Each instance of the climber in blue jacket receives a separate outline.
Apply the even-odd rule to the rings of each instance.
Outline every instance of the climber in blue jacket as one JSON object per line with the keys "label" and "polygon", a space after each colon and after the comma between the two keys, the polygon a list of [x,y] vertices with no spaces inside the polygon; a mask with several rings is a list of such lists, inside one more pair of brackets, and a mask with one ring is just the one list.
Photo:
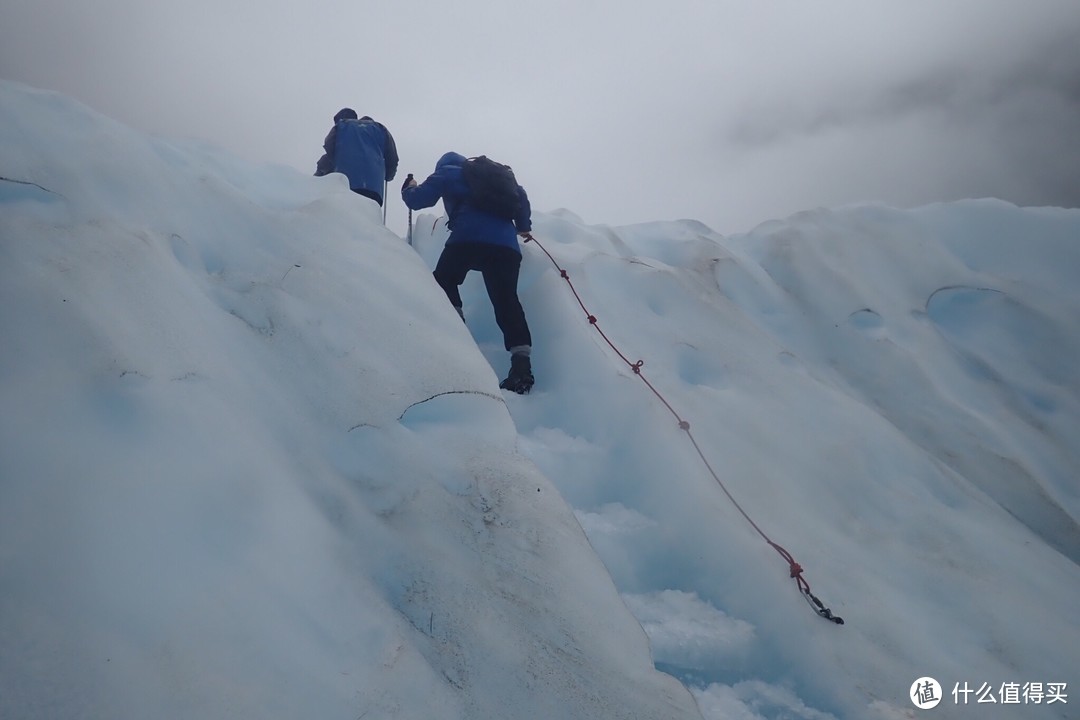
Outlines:
{"label": "climber in blue jacket", "polygon": [[336,172],[346,175],[353,191],[374,200],[381,206],[383,202],[382,194],[387,181],[393,180],[397,170],[399,159],[394,139],[385,126],[368,116],[358,118],[356,111],[350,108],[343,108],[334,117],[334,124],[324,141],[324,155],[317,160],[316,177]]}
{"label": "climber in blue jacket", "polygon": [[448,152],[437,161],[434,173],[418,186],[410,173],[402,188],[402,200],[412,211],[430,207],[442,199],[447,216],[450,233],[433,274],[459,315],[464,318],[459,288],[470,270],[481,271],[496,321],[504,337],[504,347],[511,355],[511,369],[499,387],[522,394],[528,393],[534,384],[530,357],[532,341],[526,318],[517,293],[517,287],[522,256],[517,236],[528,238],[531,230],[531,208],[525,189],[516,184],[517,201],[513,219],[508,219],[478,208],[464,179],[463,168],[467,158],[457,153]]}

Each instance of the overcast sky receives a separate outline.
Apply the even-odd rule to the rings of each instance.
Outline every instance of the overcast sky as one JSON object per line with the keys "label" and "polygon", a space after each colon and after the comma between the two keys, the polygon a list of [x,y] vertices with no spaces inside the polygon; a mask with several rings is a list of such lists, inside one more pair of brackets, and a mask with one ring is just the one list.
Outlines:
{"label": "overcast sky", "polygon": [[[589,223],[620,224],[693,217],[726,234],[810,208],[876,200],[903,207],[939,200],[992,196],[1027,205],[1080,206],[1080,4],[1075,0],[819,0],[815,2],[754,0],[553,0],[515,3],[492,0],[369,2],[362,0],[0,0],[0,77],[65,93],[128,125],[168,137],[203,139],[246,158],[313,171],[334,112],[347,105],[388,125],[400,148],[401,172],[426,177],[443,151],[488,155],[512,165],[539,211],[569,208]],[[388,210],[392,229],[403,230],[407,213],[394,191]]]}

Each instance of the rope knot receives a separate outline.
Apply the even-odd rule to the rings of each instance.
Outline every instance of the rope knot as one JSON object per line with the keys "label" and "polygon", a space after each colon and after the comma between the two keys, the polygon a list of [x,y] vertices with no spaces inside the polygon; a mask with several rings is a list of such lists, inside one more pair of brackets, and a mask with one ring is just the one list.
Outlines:
{"label": "rope knot", "polygon": [[688,431],[690,428],[690,423],[685,420],[680,420],[678,426],[681,430]]}
{"label": "rope knot", "polygon": [[635,363],[631,365],[631,367],[634,373],[640,375],[641,373],[641,368],[645,362],[642,360],[640,360]]}
{"label": "rope knot", "polygon": [[596,317],[592,315],[589,315],[588,318],[589,323],[595,325],[598,321]]}
{"label": "rope knot", "polygon": [[560,269],[560,273],[562,278],[565,279],[569,279],[569,275],[565,269]]}
{"label": "rope knot", "polygon": [[803,570],[803,569],[799,563],[792,561],[790,564],[790,578],[799,578]]}

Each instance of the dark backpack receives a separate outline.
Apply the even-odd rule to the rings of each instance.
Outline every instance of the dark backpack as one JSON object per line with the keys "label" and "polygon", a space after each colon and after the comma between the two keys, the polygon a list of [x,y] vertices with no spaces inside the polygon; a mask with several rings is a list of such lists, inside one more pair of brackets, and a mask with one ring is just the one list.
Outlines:
{"label": "dark backpack", "polygon": [[484,156],[466,159],[462,167],[464,181],[469,189],[468,204],[477,209],[503,219],[512,220],[516,217],[520,204],[517,181],[510,167],[496,162]]}

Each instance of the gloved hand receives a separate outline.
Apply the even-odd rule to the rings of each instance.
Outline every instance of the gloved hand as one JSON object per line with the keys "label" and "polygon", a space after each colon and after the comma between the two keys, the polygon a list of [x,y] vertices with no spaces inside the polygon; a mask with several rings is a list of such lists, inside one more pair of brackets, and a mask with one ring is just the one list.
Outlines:
{"label": "gloved hand", "polygon": [[409,173],[406,178],[402,186],[402,192],[410,187],[415,187],[417,184],[411,173]]}

